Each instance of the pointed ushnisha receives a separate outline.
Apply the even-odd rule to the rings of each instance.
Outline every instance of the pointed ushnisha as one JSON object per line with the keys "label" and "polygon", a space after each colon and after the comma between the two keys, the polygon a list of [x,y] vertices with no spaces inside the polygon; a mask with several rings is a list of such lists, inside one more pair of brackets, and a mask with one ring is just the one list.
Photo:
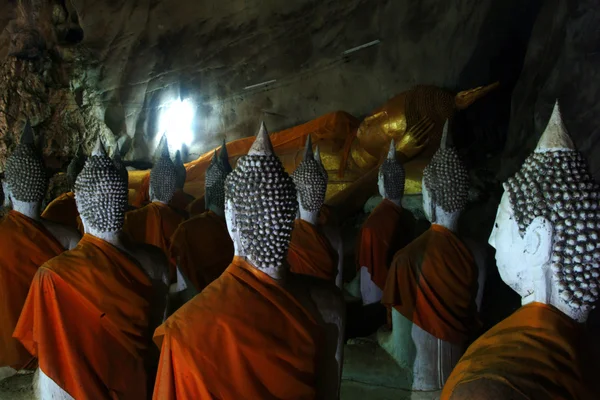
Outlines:
{"label": "pointed ushnisha", "polygon": [[20,140],[20,143],[23,144],[34,145],[34,135],[32,127],[29,119],[27,119],[25,126],[24,126]]}
{"label": "pointed ushnisha", "polygon": [[223,138],[223,141],[221,149],[219,154],[219,158],[223,167],[224,171],[228,173],[232,171],[232,168],[229,162],[229,157],[225,138]]}
{"label": "pointed ushnisha", "polygon": [[104,146],[100,137],[98,137],[95,145],[92,152],[92,156],[105,156],[107,155]]}
{"label": "pointed ushnisha", "polygon": [[568,133],[563,121],[558,100],[557,100],[554,106],[554,108],[548,123],[539,141],[535,151],[537,152],[556,151],[574,150],[575,148],[571,138]]}
{"label": "pointed ushnisha", "polygon": [[153,195],[152,201],[157,200],[164,203],[169,203],[173,197],[177,189],[178,179],[177,171],[175,165],[170,157],[166,135],[164,135],[159,149],[160,155],[150,172],[150,185]]}
{"label": "pointed ushnisha", "polygon": [[305,147],[303,159],[305,161],[311,158],[314,159],[314,156],[312,148],[312,142],[310,134],[309,136],[308,134],[307,139],[305,145]]}
{"label": "pointed ushnisha", "polygon": [[440,148],[442,149],[446,149],[452,146],[453,145],[451,136],[449,133],[449,120],[447,119],[444,124],[440,144]]}
{"label": "pointed ushnisha", "polygon": [[259,131],[253,144],[248,152],[248,155],[273,155],[274,152],[264,120],[261,124]]}
{"label": "pointed ushnisha", "polygon": [[392,138],[388,152],[387,159],[390,160],[396,161],[397,160],[396,155],[396,151],[395,140]]}
{"label": "pointed ushnisha", "polygon": [[164,134],[161,140],[160,152],[160,156],[163,157],[165,156],[170,157],[169,150],[168,142],[166,134]]}
{"label": "pointed ushnisha", "polygon": [[317,145],[315,149],[314,158],[318,163],[322,165],[322,162],[321,158],[319,145]]}

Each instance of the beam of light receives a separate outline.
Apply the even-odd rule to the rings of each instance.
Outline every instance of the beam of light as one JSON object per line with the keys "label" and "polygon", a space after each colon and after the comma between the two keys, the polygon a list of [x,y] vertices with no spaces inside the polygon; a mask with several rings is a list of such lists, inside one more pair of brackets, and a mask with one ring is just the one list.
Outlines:
{"label": "beam of light", "polygon": [[195,113],[195,107],[190,99],[179,100],[181,99],[170,102],[161,107],[161,111],[159,123],[159,133],[166,133],[170,149],[175,151],[181,149],[183,144],[190,146],[193,140],[192,124]]}

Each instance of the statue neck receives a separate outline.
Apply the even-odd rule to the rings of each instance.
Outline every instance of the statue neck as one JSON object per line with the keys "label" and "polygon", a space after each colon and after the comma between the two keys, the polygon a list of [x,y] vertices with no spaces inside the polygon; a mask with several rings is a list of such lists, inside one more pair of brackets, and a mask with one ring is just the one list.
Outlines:
{"label": "statue neck", "polygon": [[212,212],[220,217],[224,218],[225,214],[223,206],[222,208],[212,204],[208,206],[208,210]]}
{"label": "statue neck", "polygon": [[156,198],[152,200],[152,203],[158,203],[166,205],[169,203],[156,199]]}
{"label": "statue neck", "polygon": [[551,276],[552,272],[549,264],[535,269],[534,270],[546,271],[546,273],[531,277],[533,285],[529,293],[522,297],[521,302],[523,306],[535,302],[551,305],[572,319],[578,322],[584,322],[587,320],[588,312],[581,309],[573,308],[565,301],[560,296],[559,287],[553,280]]}
{"label": "statue neck", "polygon": [[12,206],[13,210],[18,212],[26,216],[31,219],[36,220],[41,220],[41,202],[25,202],[17,200],[13,198],[12,201]]}
{"label": "statue neck", "polygon": [[440,225],[453,232],[457,232],[458,226],[458,222],[461,212],[462,211],[452,212],[454,213],[449,213],[445,211],[439,206],[435,206],[435,217],[433,221],[430,221],[434,224]]}
{"label": "statue neck", "polygon": [[84,221],[85,233],[105,241],[120,249],[124,249],[125,247],[121,239],[122,231],[110,232],[100,232],[97,230],[88,226]]}
{"label": "statue neck", "polygon": [[283,281],[285,278],[285,268],[281,267],[274,267],[260,266],[252,260],[249,256],[238,254],[236,249],[235,255],[243,258],[253,267],[259,270],[269,276],[273,279],[279,281]]}
{"label": "statue neck", "polygon": [[318,218],[319,214],[319,211],[309,211],[300,206],[299,209],[300,219],[301,219],[313,225],[317,225]]}
{"label": "statue neck", "polygon": [[401,208],[402,198],[397,199],[393,199],[384,195],[383,198],[391,202],[397,206]]}

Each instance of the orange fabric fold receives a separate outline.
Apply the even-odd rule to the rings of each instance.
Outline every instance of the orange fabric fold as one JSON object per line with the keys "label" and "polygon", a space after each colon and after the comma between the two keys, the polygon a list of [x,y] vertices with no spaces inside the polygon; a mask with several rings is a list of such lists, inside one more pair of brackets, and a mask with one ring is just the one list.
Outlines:
{"label": "orange fabric fold", "polygon": [[338,259],[336,251],[334,250],[326,236],[321,232],[319,228],[301,219],[296,219],[294,225],[287,258],[292,273],[313,276],[334,282],[337,275]]}
{"label": "orange fabric fold", "polygon": [[38,357],[41,370],[64,390],[76,399],[145,399],[147,391],[147,380],[144,358],[150,344],[149,319],[152,284],[143,269],[131,258],[109,243],[86,234],[75,249],[66,252],[44,264],[36,274],[16,329],[14,335],[34,356]]}
{"label": "orange fabric fold", "polygon": [[202,197],[198,198],[191,203],[188,208],[189,212],[190,218],[193,217],[197,216],[206,212],[205,199],[203,195]]}
{"label": "orange fabric fold", "polygon": [[27,297],[31,283],[39,267],[50,259],[57,256],[65,250],[61,244],[39,223],[15,211],[9,211],[0,224],[0,242],[2,247],[0,254],[0,367],[9,366],[17,370],[25,368],[35,368],[35,360],[21,344],[16,340],[12,336]]}
{"label": "orange fabric fold", "polygon": [[197,399],[316,399],[316,346],[320,333],[319,327],[308,311],[280,284],[239,257],[235,257],[232,263],[222,275],[193,299],[182,307],[155,331],[154,340],[162,350],[154,394],[154,400]]}
{"label": "orange fabric fold", "polygon": [[361,267],[366,267],[370,273],[371,279],[382,291],[385,286],[389,267],[396,252],[401,249],[413,240],[415,233],[416,222],[412,214],[385,198],[372,212],[363,225],[360,232],[357,247],[357,268],[359,272]]}
{"label": "orange fabric fold", "polygon": [[75,197],[73,192],[66,192],[55,199],[47,206],[41,216],[43,218],[60,224],[69,226],[75,229],[79,229],[78,221],[79,215],[76,204]]}
{"label": "orange fabric fold", "polygon": [[149,195],[150,177],[150,171],[142,179],[141,184],[139,188],[137,188],[135,199],[132,204],[136,208],[141,208],[150,203]]}
{"label": "orange fabric fold", "polygon": [[163,250],[166,257],[170,259],[170,277],[172,283],[176,277],[175,260],[170,256],[171,238],[180,223],[184,221],[184,217],[168,205],[158,202],[153,202],[143,207],[126,213],[125,220],[124,230],[134,242],[143,243],[153,245]]}
{"label": "orange fabric fold", "polygon": [[469,250],[459,238],[447,229],[434,223],[427,231],[396,254],[390,268],[381,302],[390,310],[392,306],[405,317],[435,337],[456,344],[464,344],[472,334],[481,327],[475,301],[478,289],[478,268]]}
{"label": "orange fabric fold", "polygon": [[210,211],[209,211],[192,218],[180,224],[172,237],[171,255],[176,261],[181,271],[193,284],[199,292],[221,275],[229,265],[234,255],[233,243],[228,232],[225,219]]}
{"label": "orange fabric fold", "polygon": [[189,207],[193,202],[195,198],[182,190],[177,190],[173,196],[173,197],[169,203],[170,206],[177,211],[186,218],[189,216]]}
{"label": "orange fabric fold", "polygon": [[540,303],[531,303],[522,307],[485,333],[469,347],[454,369],[443,389],[441,399],[448,400],[459,385],[482,379],[499,382],[513,389],[528,399],[560,399],[567,400],[596,399],[600,398],[597,381],[597,352],[583,327],[554,307]]}

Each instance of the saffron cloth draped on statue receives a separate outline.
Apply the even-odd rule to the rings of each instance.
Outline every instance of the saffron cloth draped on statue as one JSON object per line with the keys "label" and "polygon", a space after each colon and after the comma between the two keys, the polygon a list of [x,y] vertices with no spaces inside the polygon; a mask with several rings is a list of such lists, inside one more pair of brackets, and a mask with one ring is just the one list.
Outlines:
{"label": "saffron cloth draped on statue", "polygon": [[48,204],[41,217],[47,220],[71,227],[78,230],[80,229],[79,220],[79,213],[77,209],[74,193],[72,192],[66,192],[61,195]]}
{"label": "saffron cloth draped on statue", "polygon": [[396,252],[411,242],[414,236],[416,222],[411,213],[387,199],[383,200],[372,212],[361,228],[357,250],[357,268],[366,267],[370,273],[371,279],[380,289],[384,289],[390,264]]}
{"label": "saffron cloth draped on statue", "polygon": [[478,288],[478,268],[469,250],[459,238],[449,230],[435,223],[427,231],[397,253],[391,265],[381,302],[389,309],[394,308],[406,318],[430,334],[444,341],[457,344],[464,344],[468,339],[481,326],[475,301]]}
{"label": "saffron cloth draped on statue", "polygon": [[308,275],[334,282],[337,275],[338,256],[325,235],[321,232],[319,227],[311,224],[301,219],[296,219],[292,233],[291,241],[289,247],[287,260],[290,266],[290,271],[297,274]]}
{"label": "saffron cloth draped on statue", "polygon": [[86,234],[75,249],[66,252],[44,264],[37,272],[14,334],[30,353],[38,358],[40,368],[45,374],[70,395],[78,400],[113,399],[145,399],[147,391],[146,367],[144,358],[150,344],[149,319],[152,284],[142,267],[121,251],[107,242]]}
{"label": "saffron cloth draped on statue", "polygon": [[599,399],[598,384],[592,382],[598,380],[597,369],[597,352],[591,351],[594,347],[585,333],[585,328],[550,305],[534,302],[524,306],[485,333],[470,346],[457,364],[445,385],[441,396],[441,400],[449,400],[454,392],[460,385],[479,380],[490,380],[508,386],[528,399],[551,399],[578,400]]}
{"label": "saffron cloth draped on statue", "polygon": [[181,223],[172,237],[171,256],[176,260],[181,272],[189,279],[198,291],[202,290],[222,274],[232,261],[234,253],[233,243],[228,232],[225,219],[212,212],[208,211]]}
{"label": "saffron cloth draped on statue", "polygon": [[40,266],[50,259],[62,253],[65,249],[42,225],[20,213],[10,210],[0,224],[0,241],[3,247],[0,256],[0,367],[9,366],[17,370],[35,367],[34,359],[22,345],[12,337],[16,325],[25,303],[30,286],[36,272]]}
{"label": "saffron cloth draped on statue", "polygon": [[181,308],[156,330],[154,340],[162,349],[154,396],[154,400],[195,399],[315,399],[317,344],[319,333],[318,325],[309,312],[280,284],[239,257],[235,258],[223,275]]}
{"label": "saffron cloth draped on statue", "polygon": [[170,256],[171,238],[180,223],[184,221],[184,217],[179,213],[167,205],[159,202],[153,202],[139,209],[135,210],[126,213],[125,220],[124,230],[134,242],[143,243],[153,245],[161,249],[170,261],[170,277],[172,283],[176,276],[175,267],[175,260]]}

